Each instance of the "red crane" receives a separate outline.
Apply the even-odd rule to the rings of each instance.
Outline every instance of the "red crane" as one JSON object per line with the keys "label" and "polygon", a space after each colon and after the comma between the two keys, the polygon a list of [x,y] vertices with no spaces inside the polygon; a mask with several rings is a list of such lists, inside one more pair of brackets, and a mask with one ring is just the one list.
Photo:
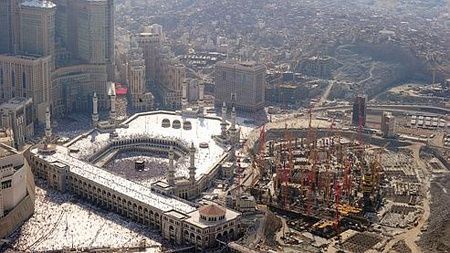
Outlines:
{"label": "red crane", "polygon": [[340,190],[339,181],[337,180],[336,179],[334,187],[335,193],[335,216],[335,224],[334,222],[335,229],[338,233],[339,229],[339,223],[340,215],[339,211],[340,199],[341,196],[339,195],[341,194]]}

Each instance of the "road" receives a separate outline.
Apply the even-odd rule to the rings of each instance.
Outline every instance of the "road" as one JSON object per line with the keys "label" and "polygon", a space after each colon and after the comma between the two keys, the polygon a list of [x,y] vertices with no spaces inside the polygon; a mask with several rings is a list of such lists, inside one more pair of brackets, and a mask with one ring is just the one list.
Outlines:
{"label": "road", "polygon": [[335,82],[334,80],[330,80],[330,82],[325,91],[321,97],[318,103],[318,106],[322,106],[328,98],[329,95],[333,86],[334,86]]}
{"label": "road", "polygon": [[366,77],[368,78],[362,80],[357,83],[361,88],[361,90],[364,88],[360,86],[362,85],[369,80],[373,78],[373,71],[375,67],[375,62],[372,62],[371,65],[371,67],[369,71],[369,77]]}
{"label": "road", "polygon": [[[406,244],[411,250],[413,252],[422,252],[417,245],[416,242],[423,226],[424,226],[428,219],[430,215],[429,196],[425,195],[423,199],[423,206],[422,204],[423,212],[422,216],[416,226],[403,233],[396,236],[390,241],[388,242],[383,251],[384,252],[390,252],[391,248],[399,241],[404,240]],[[430,175],[427,170],[424,162],[420,159],[419,155],[421,144],[415,144],[411,146],[411,147],[415,161],[417,161],[419,168],[421,168],[424,174],[424,180],[425,184],[422,184],[426,187],[421,191],[427,195],[428,190],[430,187]]]}

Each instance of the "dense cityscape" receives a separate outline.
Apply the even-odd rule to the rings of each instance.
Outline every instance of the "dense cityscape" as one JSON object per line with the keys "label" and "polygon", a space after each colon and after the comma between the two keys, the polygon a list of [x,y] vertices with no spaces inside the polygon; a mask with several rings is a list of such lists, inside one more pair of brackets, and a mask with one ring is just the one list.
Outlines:
{"label": "dense cityscape", "polygon": [[399,252],[450,252],[450,27],[450,1],[446,0],[323,0],[223,0],[0,0],[0,252]]}

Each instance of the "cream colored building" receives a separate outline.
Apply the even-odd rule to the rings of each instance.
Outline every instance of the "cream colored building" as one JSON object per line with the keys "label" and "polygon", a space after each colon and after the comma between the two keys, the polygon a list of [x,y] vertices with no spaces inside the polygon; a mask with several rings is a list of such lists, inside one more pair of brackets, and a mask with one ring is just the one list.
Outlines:
{"label": "cream colored building", "polygon": [[235,105],[237,109],[252,111],[256,111],[262,109],[265,103],[265,77],[266,69],[264,65],[253,62],[240,62],[232,60],[227,60],[222,62],[217,63],[215,69],[215,102],[216,106],[220,106],[224,102]]}
{"label": "cream colored building", "polygon": [[160,62],[159,78],[156,83],[157,92],[162,99],[164,106],[168,108],[177,109],[181,107],[182,89],[182,84],[186,78],[186,70],[183,65],[171,60],[165,58]]}
{"label": "cream colored building", "polygon": [[43,122],[46,108],[51,102],[51,84],[50,75],[51,57],[37,57],[18,55],[14,56],[4,55],[0,55],[0,103],[4,103],[13,98],[18,97],[28,97],[32,98],[33,104],[33,120],[38,120]]}
{"label": "cream colored building", "polygon": [[31,216],[34,211],[34,179],[30,169],[22,154],[19,154],[15,149],[0,143],[0,240],[13,232],[17,228],[27,219]]}
{"label": "cream colored building", "polygon": [[143,57],[145,62],[146,76],[147,82],[150,82],[155,89],[155,91],[162,100],[163,105],[167,108],[178,109],[181,105],[181,94],[182,84],[186,76],[186,70],[184,66],[178,62],[172,59],[172,56],[164,54],[161,44],[163,34],[162,31],[162,27],[158,25],[154,25],[150,27],[146,27],[145,31],[141,33],[137,37],[137,42],[143,51]]}
{"label": "cream colored building", "polygon": [[0,54],[14,53],[18,49],[19,45],[19,0],[2,0],[0,3],[0,22],[1,26],[0,33]]}
{"label": "cream colored building", "polygon": [[90,110],[90,103],[94,92],[97,93],[99,109],[105,109],[109,108],[109,97],[107,93],[107,79],[106,66],[103,64],[84,64],[80,65],[75,65],[56,69],[52,75],[52,95],[53,99],[52,104],[52,115],[59,118],[67,113],[78,111],[86,111]]}
{"label": "cream colored building", "polygon": [[383,112],[381,120],[381,130],[383,134],[383,137],[390,138],[395,136],[395,130],[396,122],[395,118],[392,114],[391,112]]}
{"label": "cream colored building", "polygon": [[1,125],[2,129],[10,129],[13,135],[14,147],[20,150],[25,144],[25,141],[30,140],[34,135],[34,125],[33,116],[32,99],[30,98],[17,97],[12,99],[7,102],[0,105]]}
{"label": "cream colored building", "polygon": [[152,33],[147,29],[136,38],[140,48],[142,48],[146,69],[146,76],[150,82],[156,82],[158,76],[158,72],[159,66],[161,60],[160,51],[160,37],[158,34]]}
{"label": "cream colored building", "polygon": [[27,55],[48,56],[52,57],[51,66],[52,70],[54,66],[55,40],[55,18],[56,6],[53,2],[45,0],[41,1],[37,0],[26,0],[20,4],[20,51]]}
{"label": "cream colored building", "polygon": [[143,57],[142,48],[132,48],[129,53],[129,59],[127,63],[128,68],[127,73],[127,82],[128,84],[132,107],[136,110],[143,111],[148,111],[153,109],[154,105],[154,98],[152,93],[146,91],[146,73],[145,62]]}
{"label": "cream colored building", "polygon": [[[220,164],[228,159],[228,149],[224,143],[219,143],[212,137],[221,133],[225,119],[211,116],[204,116],[200,119],[193,116],[187,120],[183,120],[184,116],[171,112],[152,112],[138,113],[118,125],[114,135],[94,129],[70,141],[66,145],[42,144],[32,148],[27,158],[36,176],[45,179],[50,187],[62,192],[68,192],[97,205],[106,210],[112,211],[143,224],[160,230],[164,238],[178,244],[192,245],[201,250],[215,246],[221,241],[236,238],[241,229],[241,214],[213,203],[195,203],[188,201],[199,197],[201,192],[209,187],[213,181],[220,173]],[[113,174],[101,168],[111,150],[137,150],[161,154],[168,154],[170,160],[166,178],[148,187]],[[177,159],[177,170],[181,172],[186,171],[187,176],[175,176],[174,159]],[[188,162],[187,167],[181,165],[184,161]],[[182,157],[188,157],[188,159],[178,159]],[[92,143],[92,137],[97,140]]]}

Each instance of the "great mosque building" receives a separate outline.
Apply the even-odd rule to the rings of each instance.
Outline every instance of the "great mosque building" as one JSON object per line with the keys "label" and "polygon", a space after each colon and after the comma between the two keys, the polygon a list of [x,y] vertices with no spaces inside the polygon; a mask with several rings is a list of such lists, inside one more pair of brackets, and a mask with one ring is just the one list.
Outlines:
{"label": "great mosque building", "polygon": [[[62,192],[69,192],[101,207],[146,225],[158,228],[165,238],[179,244],[193,245],[200,250],[217,245],[218,240],[235,239],[240,231],[241,214],[211,202],[201,203],[191,201],[199,199],[202,192],[209,188],[218,175],[230,175],[222,171],[222,163],[235,160],[234,148],[239,142],[242,127],[237,125],[235,110],[232,110],[230,121],[226,119],[226,105],[222,110],[222,117],[204,115],[203,109],[185,110],[176,112],[156,111],[135,114],[124,122],[118,123],[116,119],[114,94],[111,94],[111,108],[110,119],[105,122],[99,121],[95,95],[93,99],[93,124],[95,128],[63,145],[53,144],[50,120],[50,112],[46,112],[46,135],[44,143],[32,148],[26,155],[36,177],[45,179],[50,186]],[[169,158],[165,179],[156,181],[149,187],[129,180],[101,168],[119,152],[137,151],[160,155]]]}

